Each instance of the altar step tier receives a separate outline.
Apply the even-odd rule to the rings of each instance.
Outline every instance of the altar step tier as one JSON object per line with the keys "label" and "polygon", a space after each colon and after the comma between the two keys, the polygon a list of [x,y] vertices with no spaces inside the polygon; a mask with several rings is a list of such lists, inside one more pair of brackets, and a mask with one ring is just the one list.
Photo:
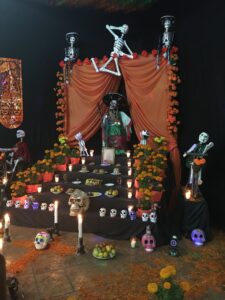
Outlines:
{"label": "altar step tier", "polygon": [[[136,188],[132,187],[133,197],[128,199],[127,179],[131,179],[133,177],[128,175],[127,157],[116,157],[115,165],[106,166],[102,166],[100,156],[86,157],[86,165],[89,172],[80,172],[82,165],[74,165],[72,171],[61,172],[57,171],[59,178],[59,182],[50,182],[42,183],[42,191],[39,195],[38,193],[32,194],[40,205],[44,202],[48,204],[53,203],[57,199],[59,202],[58,215],[59,229],[63,231],[77,232],[77,217],[73,217],[69,215],[70,209],[68,202],[70,196],[65,193],[69,188],[82,190],[87,193],[90,192],[98,192],[102,194],[97,197],[90,197],[90,207],[83,217],[83,231],[87,233],[93,233],[107,238],[116,239],[128,239],[133,236],[141,237],[145,232],[147,224],[151,226],[151,230],[156,239],[157,245],[162,245],[169,242],[170,232],[168,229],[168,225],[165,219],[165,212],[160,209],[157,213],[158,217],[157,223],[145,222],[140,218],[132,221],[128,215],[126,219],[121,219],[120,214],[121,210],[126,209],[127,211],[129,205],[135,205],[137,201],[134,196]],[[53,226],[54,222],[54,213],[47,210],[44,211],[40,209],[33,210],[31,206],[29,209],[11,207],[6,209],[10,212],[11,222],[14,225],[46,229]],[[89,178],[102,179],[102,184],[95,186],[86,185],[85,182]],[[105,195],[105,192],[110,189],[117,189],[119,193],[117,196],[111,198]],[[50,189],[57,185],[62,186],[63,192],[57,195],[52,193]],[[106,217],[99,217],[99,209],[104,207],[107,210]],[[94,169],[103,169],[108,173],[102,174],[92,173]],[[110,209],[117,209],[117,216],[113,218],[110,217]],[[115,175],[112,174],[115,167],[120,169],[121,174]],[[81,184],[75,184],[72,182],[80,180]],[[104,186],[108,183],[113,183],[113,186]],[[120,177],[120,182],[117,181]]]}

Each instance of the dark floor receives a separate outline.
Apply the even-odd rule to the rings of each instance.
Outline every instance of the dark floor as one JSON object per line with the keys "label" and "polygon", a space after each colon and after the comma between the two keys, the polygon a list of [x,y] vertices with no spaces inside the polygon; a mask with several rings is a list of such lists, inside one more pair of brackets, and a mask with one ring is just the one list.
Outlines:
{"label": "dark floor", "polygon": [[171,264],[176,266],[177,272],[175,279],[179,282],[187,279],[191,285],[191,290],[186,294],[185,299],[196,300],[225,300],[225,294],[225,240],[223,232],[216,231],[212,240],[202,247],[195,247],[190,240],[183,238],[179,243],[180,257],[172,257],[168,255],[168,246],[159,247],[152,253],[146,253],[138,240],[137,248],[131,249],[129,241],[112,241],[118,251],[115,258],[108,260],[98,260],[92,256],[92,250],[95,244],[105,240],[101,237],[91,234],[84,234],[85,255],[75,256],[77,241],[77,233],[62,232],[62,236],[52,241],[48,249],[41,251],[34,250],[33,241],[38,229],[11,226],[11,236],[13,240],[9,243],[5,242],[3,251],[7,264],[8,275],[13,274],[19,279],[20,299],[33,300],[62,300],[66,299],[70,300],[97,299],[102,300],[121,299],[155,299],[147,290],[148,282],[160,281],[159,276],[160,269]]}

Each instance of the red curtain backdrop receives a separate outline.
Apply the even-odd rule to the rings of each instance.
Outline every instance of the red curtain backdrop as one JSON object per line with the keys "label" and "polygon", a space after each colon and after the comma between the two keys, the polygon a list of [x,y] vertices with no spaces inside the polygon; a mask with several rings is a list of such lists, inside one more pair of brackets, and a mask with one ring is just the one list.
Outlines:
{"label": "red curtain backdrop", "polygon": [[[168,66],[165,60],[161,65],[159,69],[156,69],[156,60],[154,56],[150,55],[145,56],[139,55],[134,59],[120,59],[119,63],[125,83],[128,102],[130,106],[130,113],[136,134],[140,140],[140,131],[144,129],[150,131],[151,137],[158,136],[164,136],[169,142],[170,156],[173,164],[176,183],[177,188],[179,186],[181,175],[180,160],[180,156],[175,137],[170,134],[168,130],[167,115],[170,102],[168,74]],[[67,85],[67,101],[65,119],[65,132],[71,142],[74,141],[74,134],[80,131],[83,135],[85,140],[87,140],[94,135],[101,125],[101,117],[99,111],[100,108],[102,114],[106,113],[106,108],[102,101],[103,96],[109,92],[117,92],[120,81],[120,77],[101,72],[97,73],[92,64],[87,64],[83,63],[83,65],[74,64],[73,70],[69,85]],[[114,67],[112,62],[110,68]]]}

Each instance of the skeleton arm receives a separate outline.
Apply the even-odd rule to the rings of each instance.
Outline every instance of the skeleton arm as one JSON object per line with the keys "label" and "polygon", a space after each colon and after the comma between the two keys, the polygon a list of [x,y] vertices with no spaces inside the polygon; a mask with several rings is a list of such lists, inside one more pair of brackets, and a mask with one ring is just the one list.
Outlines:
{"label": "skeleton arm", "polygon": [[133,53],[127,44],[125,40],[124,41],[124,45],[128,51],[129,53],[130,54],[125,53],[122,51],[120,51],[120,55],[123,56],[121,55],[125,55],[130,58],[133,59]]}
{"label": "skeleton arm", "polygon": [[209,150],[213,147],[214,147],[214,143],[213,142],[209,142],[211,143],[207,144],[203,152],[203,154],[206,154],[208,151]]}
{"label": "skeleton arm", "polygon": [[194,144],[183,154],[183,157],[186,157],[188,154],[189,153],[193,151],[194,149],[195,151],[196,146],[198,145]]}
{"label": "skeleton arm", "polygon": [[116,40],[118,37],[118,35],[114,33],[114,31],[112,29],[120,30],[120,27],[118,27],[112,26],[107,24],[106,27],[106,28],[114,37]]}

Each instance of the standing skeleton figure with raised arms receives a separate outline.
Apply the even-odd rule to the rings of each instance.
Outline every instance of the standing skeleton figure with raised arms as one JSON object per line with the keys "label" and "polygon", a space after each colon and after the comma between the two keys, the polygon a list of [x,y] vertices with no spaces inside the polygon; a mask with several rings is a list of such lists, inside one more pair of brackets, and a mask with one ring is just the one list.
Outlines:
{"label": "standing skeleton figure with raised arms", "polygon": [[[131,59],[133,59],[133,54],[131,50],[127,44],[124,38],[125,34],[127,33],[129,29],[128,25],[125,24],[120,27],[113,26],[106,24],[106,29],[113,35],[114,39],[114,43],[113,50],[110,55],[110,57],[102,67],[98,68],[94,58],[90,58],[93,64],[96,71],[97,72],[107,72],[109,73],[117,76],[121,76],[121,73],[119,68],[118,59],[121,56],[125,56]],[[111,70],[107,68],[110,63],[113,59],[114,60],[116,69],[116,71]],[[121,32],[121,36],[119,36],[112,30],[118,30]],[[125,47],[129,53],[126,53],[122,51],[123,46],[124,47]]]}

